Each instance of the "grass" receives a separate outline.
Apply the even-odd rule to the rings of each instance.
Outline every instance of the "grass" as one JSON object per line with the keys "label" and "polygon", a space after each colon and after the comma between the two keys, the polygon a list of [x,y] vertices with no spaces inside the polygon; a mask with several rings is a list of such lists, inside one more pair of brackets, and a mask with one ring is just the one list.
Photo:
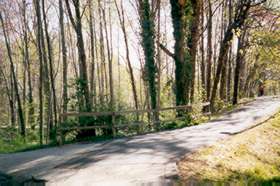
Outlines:
{"label": "grass", "polygon": [[216,182],[238,182],[241,180],[266,182],[278,181],[280,185],[280,113],[273,118],[261,125],[250,130],[219,142],[212,146],[204,148],[187,156],[178,162],[179,175],[182,180],[198,180],[203,181],[208,180]]}
{"label": "grass", "polygon": [[14,139],[8,142],[0,139],[0,154],[5,154],[9,153],[22,152],[27,151],[40,149],[50,147],[56,146],[56,144],[54,143],[40,145],[38,142],[30,141],[25,141],[21,138],[16,138],[18,139]]}
{"label": "grass", "polygon": [[38,141],[38,137],[34,131],[33,132],[29,131],[26,138],[21,137],[18,133],[16,129],[12,128],[7,128],[3,129],[0,129],[0,153],[4,154],[8,153],[21,152],[26,151],[39,149],[53,146],[56,144],[54,143],[40,145]]}

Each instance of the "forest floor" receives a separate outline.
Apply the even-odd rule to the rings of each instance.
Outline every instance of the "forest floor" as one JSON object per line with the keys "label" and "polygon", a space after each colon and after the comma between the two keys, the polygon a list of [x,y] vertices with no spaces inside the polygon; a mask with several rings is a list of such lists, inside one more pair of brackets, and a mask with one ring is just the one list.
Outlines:
{"label": "forest floor", "polygon": [[277,182],[280,186],[280,112],[274,117],[263,124],[245,132],[234,136],[232,138],[224,140],[209,147],[203,148],[193,153],[189,154],[180,161],[178,162],[178,166],[180,178],[186,182],[195,180],[198,182],[204,181],[219,182],[229,182],[234,183],[247,182],[251,183],[256,182],[266,183]]}
{"label": "forest floor", "polygon": [[8,154],[0,154],[0,171],[10,175],[18,182],[22,182],[33,178],[41,180],[45,180],[47,185],[136,185],[147,184],[164,185],[174,179],[178,173],[176,162],[188,153],[192,153],[203,147],[215,144],[219,140],[231,137],[237,133],[241,133],[262,123],[278,113],[280,108],[280,98],[264,97],[255,100],[221,116],[219,118],[200,125],[175,130],[118,139],[95,143],[80,143],[65,145],[61,147],[56,147],[41,149],[32,151]]}

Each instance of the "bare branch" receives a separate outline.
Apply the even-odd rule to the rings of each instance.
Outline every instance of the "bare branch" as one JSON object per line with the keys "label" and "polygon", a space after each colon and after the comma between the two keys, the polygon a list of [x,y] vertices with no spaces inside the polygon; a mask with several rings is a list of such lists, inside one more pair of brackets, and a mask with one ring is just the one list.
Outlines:
{"label": "bare branch", "polygon": [[175,54],[174,54],[164,46],[164,45],[159,42],[157,42],[157,43],[162,50],[169,56],[174,59],[175,58]]}

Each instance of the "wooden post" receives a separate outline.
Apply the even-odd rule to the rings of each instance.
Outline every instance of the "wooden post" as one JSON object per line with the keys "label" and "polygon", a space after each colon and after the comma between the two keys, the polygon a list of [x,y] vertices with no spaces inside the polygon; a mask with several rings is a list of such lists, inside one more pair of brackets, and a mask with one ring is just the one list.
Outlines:
{"label": "wooden post", "polygon": [[115,121],[115,112],[113,112],[112,115],[112,125],[113,137],[117,136],[116,135]]}

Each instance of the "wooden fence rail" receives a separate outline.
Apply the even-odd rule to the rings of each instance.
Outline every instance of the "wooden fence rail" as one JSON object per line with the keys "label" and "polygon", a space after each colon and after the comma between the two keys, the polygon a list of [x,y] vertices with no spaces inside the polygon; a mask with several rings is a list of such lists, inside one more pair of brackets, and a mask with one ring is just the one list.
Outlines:
{"label": "wooden fence rail", "polygon": [[[61,137],[62,140],[63,136],[63,131],[76,130],[101,129],[104,128],[111,128],[113,132],[113,136],[117,135],[116,134],[116,129],[121,128],[127,128],[127,127],[143,125],[145,123],[140,121],[127,123],[128,124],[120,124],[116,125],[116,116],[120,116],[132,114],[139,114],[150,113],[148,114],[159,113],[163,111],[175,110],[173,111],[184,110],[189,111],[192,109],[193,105],[181,105],[183,106],[178,106],[162,108],[158,109],[152,109],[132,110],[119,111],[111,112],[75,112],[61,113],[60,118],[68,119],[66,118],[71,117],[90,117],[107,116],[111,116],[112,120],[111,125],[99,125],[95,124],[94,126],[84,126],[58,127],[58,132]],[[202,106],[203,110],[209,110],[204,108],[209,108],[210,104],[209,102],[206,102],[199,106]],[[163,122],[167,122],[167,120],[162,121],[158,120],[160,121],[152,121],[153,124]],[[168,122],[178,120],[178,119],[182,119],[182,117],[180,118],[176,117],[176,118],[169,120],[168,121]]]}
{"label": "wooden fence rail", "polygon": [[[141,113],[152,113],[164,111],[171,110],[188,110],[192,108],[192,105],[181,105],[183,106],[178,106],[162,108],[158,109],[151,109],[133,110],[118,111],[112,112],[113,111],[104,112],[74,112],[62,113],[61,116],[62,117],[77,116],[75,117],[86,116],[111,116],[115,115],[115,116],[131,114],[136,113],[140,114]],[[202,103],[202,107],[204,108],[209,106],[211,104],[208,102],[204,103]]]}

